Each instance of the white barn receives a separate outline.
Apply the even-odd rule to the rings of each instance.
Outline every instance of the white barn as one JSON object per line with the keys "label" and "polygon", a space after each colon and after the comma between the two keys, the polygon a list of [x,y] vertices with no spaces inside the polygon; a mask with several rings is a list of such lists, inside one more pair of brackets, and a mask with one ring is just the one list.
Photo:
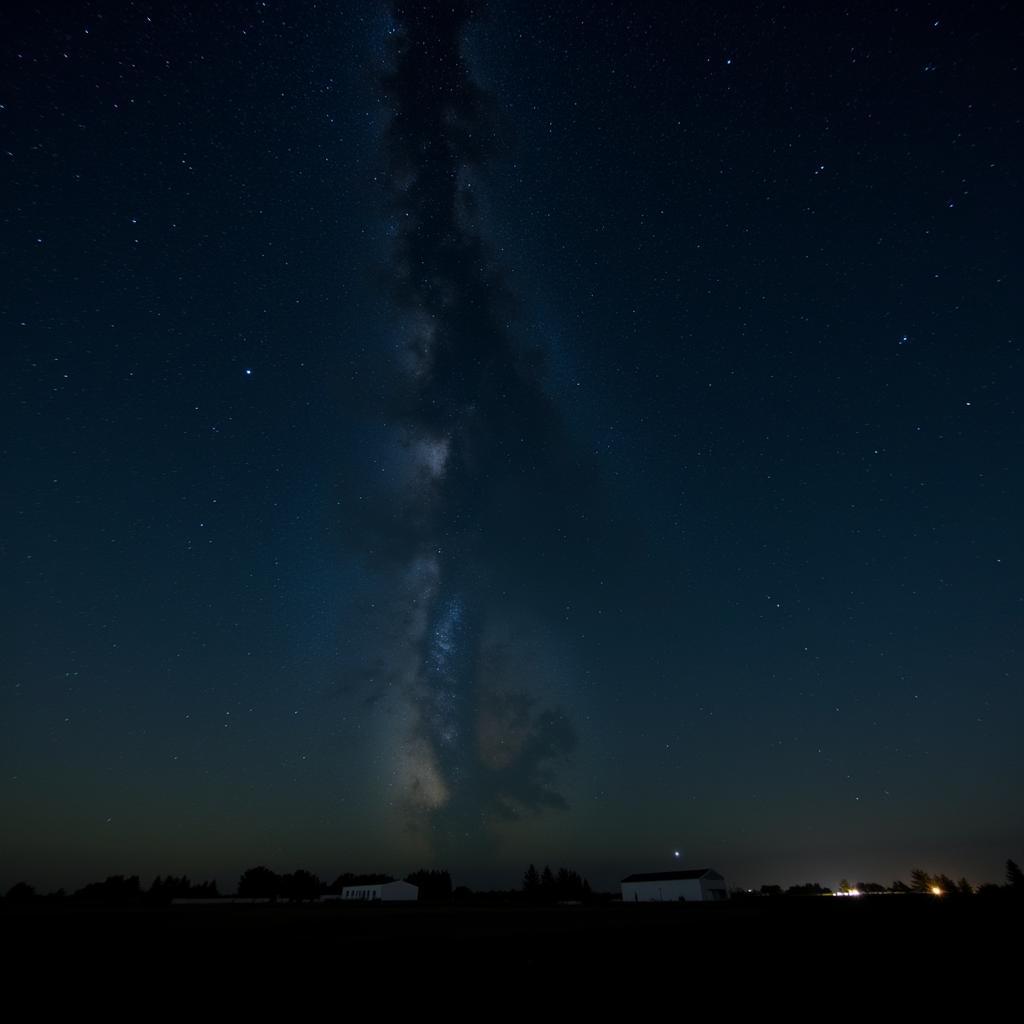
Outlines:
{"label": "white barn", "polygon": [[416,901],[418,897],[418,886],[404,881],[394,881],[390,882],[345,886],[342,891],[341,899],[347,901],[355,900],[368,901]]}
{"label": "white barn", "polygon": [[639,874],[632,874],[621,881],[622,902],[720,901],[729,898],[725,878],[710,868],[689,870]]}

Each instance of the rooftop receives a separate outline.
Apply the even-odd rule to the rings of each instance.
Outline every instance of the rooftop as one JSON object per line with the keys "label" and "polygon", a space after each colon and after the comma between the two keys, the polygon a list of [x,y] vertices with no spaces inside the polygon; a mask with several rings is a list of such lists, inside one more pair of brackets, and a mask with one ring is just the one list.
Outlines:
{"label": "rooftop", "polygon": [[691,880],[709,876],[717,880],[723,878],[718,873],[708,868],[677,871],[634,874],[622,879],[622,883],[682,880]]}

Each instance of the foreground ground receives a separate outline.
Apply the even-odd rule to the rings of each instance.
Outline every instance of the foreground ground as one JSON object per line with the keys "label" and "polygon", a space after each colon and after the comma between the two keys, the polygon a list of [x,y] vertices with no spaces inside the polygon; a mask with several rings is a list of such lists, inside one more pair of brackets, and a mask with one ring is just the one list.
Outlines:
{"label": "foreground ground", "polygon": [[898,974],[919,985],[947,984],[962,969],[974,984],[998,968],[1016,944],[1022,916],[1016,904],[893,896],[856,899],[782,898],[720,904],[657,904],[553,907],[375,904],[187,906],[123,909],[52,904],[3,909],[0,921],[9,950],[8,966],[61,962],[90,970],[116,964],[119,972],[173,962],[183,978],[196,969],[232,972],[241,963],[249,970],[284,969],[307,977],[362,978],[374,972],[405,977],[462,974],[518,980],[574,978],[584,969],[589,982],[644,983],[682,974],[740,977],[753,967],[790,978],[809,971],[860,984]]}

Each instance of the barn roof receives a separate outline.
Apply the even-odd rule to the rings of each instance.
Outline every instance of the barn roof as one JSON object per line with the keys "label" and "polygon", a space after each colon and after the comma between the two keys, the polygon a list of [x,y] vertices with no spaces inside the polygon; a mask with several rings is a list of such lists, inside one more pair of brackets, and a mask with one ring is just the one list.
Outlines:
{"label": "barn roof", "polygon": [[667,881],[678,880],[690,880],[708,877],[718,880],[723,879],[720,874],[708,868],[676,871],[633,874],[623,879],[622,883]]}
{"label": "barn roof", "polygon": [[402,880],[391,879],[387,881],[369,882],[362,882],[354,883],[343,886],[343,888],[348,889],[379,888],[393,886],[397,885],[408,886],[412,888],[419,888],[415,884]]}

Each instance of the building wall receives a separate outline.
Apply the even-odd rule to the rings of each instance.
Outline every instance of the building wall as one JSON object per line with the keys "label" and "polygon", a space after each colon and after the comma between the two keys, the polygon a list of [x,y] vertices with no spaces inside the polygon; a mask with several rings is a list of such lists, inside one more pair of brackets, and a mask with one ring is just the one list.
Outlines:
{"label": "building wall", "polygon": [[380,885],[359,885],[357,886],[347,886],[343,888],[342,898],[346,900],[361,900],[366,901],[380,898]]}
{"label": "building wall", "polygon": [[418,899],[418,888],[412,884],[402,881],[395,882],[353,886],[347,886],[343,888],[342,899],[349,901],[355,900],[370,901],[374,900],[391,901],[414,901]]}
{"label": "building wall", "polygon": [[728,891],[726,883],[724,879],[701,879],[700,883],[702,891],[702,897],[706,900],[723,900],[728,898]]}
{"label": "building wall", "polygon": [[704,898],[700,879],[686,879],[625,883],[621,884],[623,902],[675,902],[681,899],[689,901],[699,901]]}
{"label": "building wall", "polygon": [[418,887],[409,883],[402,881],[384,884],[381,888],[381,898],[385,900],[397,900],[406,901],[418,899]]}
{"label": "building wall", "polygon": [[698,879],[685,879],[639,882],[621,883],[622,896],[623,902],[675,902],[680,900],[693,901],[715,901],[728,898],[728,892],[725,880],[719,877],[706,877]]}

